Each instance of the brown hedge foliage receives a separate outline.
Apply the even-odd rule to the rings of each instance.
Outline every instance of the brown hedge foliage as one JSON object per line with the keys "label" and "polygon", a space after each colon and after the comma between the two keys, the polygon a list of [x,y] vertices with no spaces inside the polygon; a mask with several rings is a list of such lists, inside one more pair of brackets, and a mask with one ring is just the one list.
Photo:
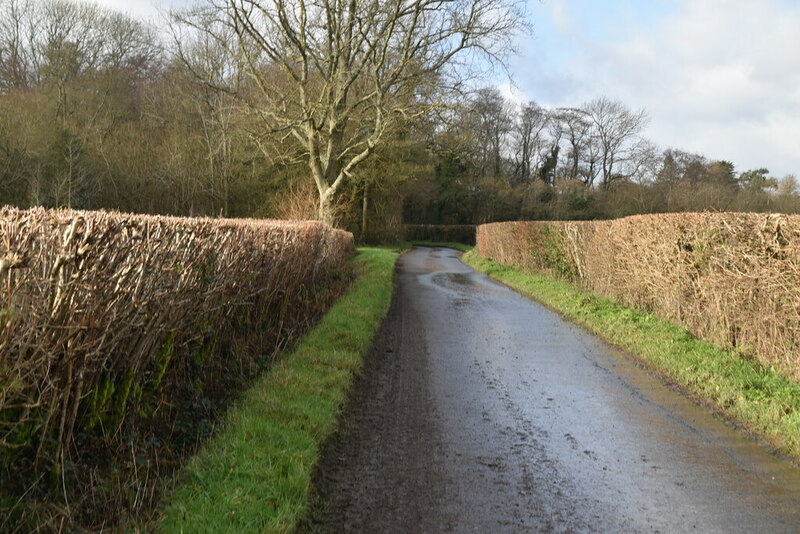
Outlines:
{"label": "brown hedge foliage", "polygon": [[727,347],[737,347],[741,353],[800,377],[800,216],[744,213],[683,213],[635,216],[611,221],[498,223],[479,226],[477,233],[477,249],[479,254],[505,264],[534,272],[550,272],[578,283],[588,290],[679,323],[696,335]]}
{"label": "brown hedge foliage", "polygon": [[[213,412],[263,366],[271,355],[326,308],[346,277],[353,248],[352,235],[315,222],[297,222],[191,219],[62,210],[1,208],[0,213],[0,518],[0,531],[40,525],[50,516],[68,517],[67,524],[94,528],[113,518],[117,511],[148,507],[157,492],[152,480],[179,460],[213,422]],[[63,493],[65,498],[55,503],[51,496]]]}

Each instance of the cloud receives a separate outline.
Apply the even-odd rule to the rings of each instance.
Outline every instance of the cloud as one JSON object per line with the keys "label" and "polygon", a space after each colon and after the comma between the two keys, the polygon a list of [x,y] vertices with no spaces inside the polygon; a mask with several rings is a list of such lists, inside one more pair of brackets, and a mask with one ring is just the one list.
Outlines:
{"label": "cloud", "polygon": [[[627,4],[628,21],[620,25],[620,0],[616,10],[595,11],[589,16],[581,15],[582,0],[561,0],[549,8],[558,15],[551,32],[544,31],[536,47],[559,47],[563,53],[559,64],[545,63],[518,76],[519,87],[532,99],[542,98],[547,105],[574,105],[601,95],[621,100],[633,108],[645,106],[653,118],[648,133],[658,144],[704,153],[707,157],[733,160],[739,170],[767,166],[776,175],[800,171],[800,72],[800,5],[789,0],[672,0],[663,4],[664,10],[655,14],[642,7],[631,16],[631,3]],[[615,31],[600,31],[595,27],[613,27]]]}
{"label": "cloud", "polygon": [[571,29],[571,19],[567,16],[565,2],[564,0],[553,0],[549,5],[551,15],[557,27],[560,31],[565,32]]}
{"label": "cloud", "polygon": [[193,4],[195,0],[95,0],[99,5],[129,14],[129,15],[147,20],[156,20],[160,16],[160,12],[175,8],[186,7]]}
{"label": "cloud", "polygon": [[503,98],[512,103],[513,105],[520,106],[526,103],[525,95],[516,87],[510,82],[503,82],[496,85],[496,86]]}

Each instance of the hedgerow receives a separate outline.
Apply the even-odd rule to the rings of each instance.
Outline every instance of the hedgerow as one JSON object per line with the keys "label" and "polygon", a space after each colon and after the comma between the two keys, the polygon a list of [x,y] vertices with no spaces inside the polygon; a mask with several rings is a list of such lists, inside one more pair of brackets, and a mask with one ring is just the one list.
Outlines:
{"label": "hedgerow", "polygon": [[546,272],[576,283],[592,292],[678,323],[696,335],[726,348],[735,348],[738,355],[758,360],[800,379],[800,216],[744,213],[683,213],[637,216],[608,221],[574,222],[521,222],[488,224],[477,227],[477,249],[480,255],[510,266],[532,272]]}
{"label": "hedgerow", "polygon": [[328,305],[349,279],[348,261],[353,251],[352,235],[315,222],[254,221],[175,218],[86,211],[0,209],[0,531],[73,528],[96,529],[115,523],[122,515],[149,509],[158,497],[160,479],[177,465],[211,431],[221,408],[269,363],[270,356],[300,334]]}

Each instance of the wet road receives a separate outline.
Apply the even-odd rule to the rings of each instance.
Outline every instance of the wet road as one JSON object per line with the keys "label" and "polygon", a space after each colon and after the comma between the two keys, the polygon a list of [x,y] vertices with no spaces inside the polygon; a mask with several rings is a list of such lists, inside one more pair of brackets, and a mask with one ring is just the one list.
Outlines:
{"label": "wet road", "polygon": [[357,391],[344,416],[344,429],[326,452],[318,479],[321,509],[312,530],[372,532],[800,532],[800,472],[645,373],[611,347],[545,309],[466,267],[453,250],[416,248],[399,259],[395,299]]}

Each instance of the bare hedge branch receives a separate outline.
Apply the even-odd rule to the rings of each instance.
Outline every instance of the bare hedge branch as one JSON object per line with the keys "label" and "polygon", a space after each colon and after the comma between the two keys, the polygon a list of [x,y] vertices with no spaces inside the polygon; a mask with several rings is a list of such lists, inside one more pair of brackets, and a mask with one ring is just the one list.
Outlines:
{"label": "bare hedge branch", "polygon": [[[229,390],[253,377],[268,357],[306,326],[330,301],[336,283],[345,279],[353,246],[352,235],[317,222],[297,222],[191,219],[63,210],[1,208],[0,213],[0,480],[0,497],[29,491],[27,486],[44,473],[46,482],[26,494],[37,499],[69,479],[73,485],[92,487],[92,480],[103,475],[96,463],[143,465],[158,472],[163,458],[173,462],[184,422],[206,412],[204,405],[232,395]],[[147,505],[138,487],[133,498],[117,495],[112,505],[86,504],[85,509],[105,513],[115,505],[130,509]],[[12,514],[0,505],[0,516]],[[142,454],[133,454],[134,444]],[[87,500],[103,498],[92,494]]]}

